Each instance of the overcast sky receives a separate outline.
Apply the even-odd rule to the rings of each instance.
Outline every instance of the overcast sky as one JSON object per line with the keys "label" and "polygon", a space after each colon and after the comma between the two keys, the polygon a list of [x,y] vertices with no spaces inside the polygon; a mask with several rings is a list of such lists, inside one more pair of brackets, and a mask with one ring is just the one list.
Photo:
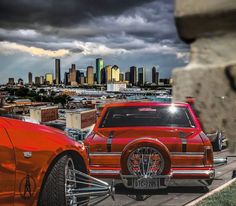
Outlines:
{"label": "overcast sky", "polygon": [[8,0],[0,0],[0,83],[6,83],[9,77],[20,78],[27,80],[28,71],[31,71],[34,76],[43,75],[48,72],[54,72],[54,58],[61,58],[61,64],[62,74],[69,69],[71,64],[75,63],[78,69],[85,69],[89,65],[95,66],[95,59],[101,56],[104,60],[106,65],[118,65],[123,72],[127,71],[130,66],[145,67],[147,72],[147,79],[150,80],[150,73],[152,66],[158,67],[162,77],[169,77],[172,69],[186,64],[188,60],[188,48],[184,43],[180,41],[177,35],[173,15],[174,5],[172,0],[16,0],[12,1]]}

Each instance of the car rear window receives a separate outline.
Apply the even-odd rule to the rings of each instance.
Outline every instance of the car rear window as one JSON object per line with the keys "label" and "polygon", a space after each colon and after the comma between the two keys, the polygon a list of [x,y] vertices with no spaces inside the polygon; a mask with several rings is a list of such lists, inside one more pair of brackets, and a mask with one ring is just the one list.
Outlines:
{"label": "car rear window", "polygon": [[126,127],[147,126],[151,126],[172,127],[188,127],[192,128],[196,126],[195,125],[193,119],[191,115],[186,107],[174,106],[149,106],[139,107],[112,107],[108,108],[99,126],[100,128],[121,127]]}

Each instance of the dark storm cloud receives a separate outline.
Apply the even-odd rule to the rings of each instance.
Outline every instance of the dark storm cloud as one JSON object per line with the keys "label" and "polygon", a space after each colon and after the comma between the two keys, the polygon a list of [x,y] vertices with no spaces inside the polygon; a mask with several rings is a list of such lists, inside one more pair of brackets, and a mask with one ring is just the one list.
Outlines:
{"label": "dark storm cloud", "polygon": [[0,0],[0,26],[9,28],[16,27],[26,27],[35,28],[39,25],[49,25],[59,27],[66,27],[70,26],[75,25],[83,21],[102,16],[117,15],[126,10],[152,1],[154,0],[13,0],[15,1],[7,0]]}
{"label": "dark storm cloud", "polygon": [[[0,73],[0,81],[3,81],[2,71],[5,69],[6,76],[10,69],[17,71],[21,77],[19,66],[23,64],[25,71],[31,71],[32,68],[41,68],[40,61],[44,61],[44,71],[48,71],[48,64],[51,51],[65,50],[66,57],[60,56],[65,68],[68,69],[71,63],[76,63],[81,69],[93,63],[95,58],[102,57],[105,59],[105,64],[115,64],[119,65],[122,71],[127,70],[131,65],[144,66],[148,69],[155,65],[160,65],[164,74],[169,75],[172,68],[180,65],[187,61],[188,51],[187,46],[180,41],[177,34],[173,17],[174,7],[173,0],[0,0],[0,58],[1,64]],[[46,51],[40,51],[41,57],[31,53],[32,48],[44,49]],[[13,61],[9,55],[12,55]],[[30,53],[30,58],[27,58]]]}
{"label": "dark storm cloud", "polygon": [[2,29],[0,29],[0,40],[14,42],[30,46],[34,46],[46,49],[69,49],[72,51],[78,51],[71,44],[68,46],[67,42],[71,42],[76,40],[84,42],[91,42],[100,43],[112,48],[120,48],[130,50],[137,48],[145,47],[145,42],[148,44],[161,42],[166,39],[170,39],[175,40],[168,44],[178,47],[180,41],[177,37],[173,17],[173,0],[59,0],[49,0],[45,1],[39,0],[13,0],[15,1],[2,0],[0,3],[0,24]]}

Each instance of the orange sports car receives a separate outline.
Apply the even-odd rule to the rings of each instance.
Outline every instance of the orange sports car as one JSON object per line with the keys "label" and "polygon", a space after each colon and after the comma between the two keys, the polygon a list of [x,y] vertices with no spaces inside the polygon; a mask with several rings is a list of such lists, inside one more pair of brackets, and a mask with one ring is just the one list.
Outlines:
{"label": "orange sports car", "polygon": [[89,160],[91,171],[91,175],[98,177],[118,178],[122,180],[124,185],[129,188],[140,189],[155,189],[164,188],[169,185],[170,180],[187,180],[188,184],[192,180],[194,185],[199,183],[205,186],[211,184],[214,178],[215,172],[213,164],[213,152],[211,143],[202,130],[200,125],[189,104],[183,103],[178,103],[174,104],[170,103],[144,102],[126,102],[124,103],[113,103],[105,106],[98,121],[90,135],[86,138],[84,142],[89,151]]}
{"label": "orange sports car", "polygon": [[30,206],[34,205],[43,206],[55,206],[84,205],[93,204],[106,198],[112,193],[112,188],[106,183],[95,178],[89,176],[88,160],[86,150],[83,144],[74,141],[70,139],[62,132],[48,127],[5,118],[0,118],[0,205],[15,205]]}

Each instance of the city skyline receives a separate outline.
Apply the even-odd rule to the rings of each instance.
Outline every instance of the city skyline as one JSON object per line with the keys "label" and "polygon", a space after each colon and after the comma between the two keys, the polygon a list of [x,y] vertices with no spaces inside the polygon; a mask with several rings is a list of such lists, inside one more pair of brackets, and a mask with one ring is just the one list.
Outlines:
{"label": "city skyline", "polygon": [[60,3],[50,0],[46,3],[41,1],[27,1],[17,0],[12,4],[6,1],[0,2],[0,75],[0,83],[6,83],[6,77],[13,75],[17,78],[27,79],[27,73],[31,71],[38,77],[42,73],[55,71],[51,60],[61,58],[61,75],[65,72],[72,63],[77,65],[77,68],[86,70],[86,66],[89,65],[96,67],[93,60],[100,57],[103,58],[107,65],[118,65],[122,72],[128,71],[129,66],[146,67],[147,77],[150,77],[152,66],[160,67],[163,78],[169,77],[173,68],[179,67],[187,63],[188,59],[188,47],[178,39],[173,18],[173,2],[170,0],[128,0],[125,4],[120,1],[114,0],[108,1],[102,0],[98,3],[89,4],[88,1],[81,0],[80,4],[76,1],[60,1]]}
{"label": "city skyline", "polygon": [[[50,72],[42,73],[38,76],[33,74],[32,71],[28,72],[27,79],[20,78],[16,78],[12,75],[8,77],[6,83],[11,83],[16,83],[20,80],[24,82],[24,84],[28,84],[32,85],[33,83],[37,85],[38,84],[47,84],[47,81],[51,85],[57,85],[62,84],[75,86],[81,81],[81,77],[83,78],[83,82],[89,85],[98,84],[106,84],[109,82],[121,82],[126,81],[130,83],[134,86],[143,86],[145,82],[154,83],[158,84],[159,77],[160,77],[160,73],[158,69],[153,65],[151,75],[147,78],[146,68],[138,66],[131,66],[125,71],[120,71],[119,66],[115,65],[106,65],[102,58],[98,58],[94,61],[96,61],[95,67],[91,65],[86,66],[86,70],[77,68],[76,64],[71,64],[71,67],[66,71],[62,74],[60,65],[61,63],[61,59],[55,59],[54,64],[54,71]],[[97,82],[97,77],[98,73],[97,66],[99,66],[101,82]],[[155,69],[154,74],[158,75],[156,79],[157,80],[153,80],[153,69]],[[172,77],[162,77],[162,79],[169,79]],[[102,62],[101,66],[99,62]],[[127,74],[129,75],[127,78]]]}

